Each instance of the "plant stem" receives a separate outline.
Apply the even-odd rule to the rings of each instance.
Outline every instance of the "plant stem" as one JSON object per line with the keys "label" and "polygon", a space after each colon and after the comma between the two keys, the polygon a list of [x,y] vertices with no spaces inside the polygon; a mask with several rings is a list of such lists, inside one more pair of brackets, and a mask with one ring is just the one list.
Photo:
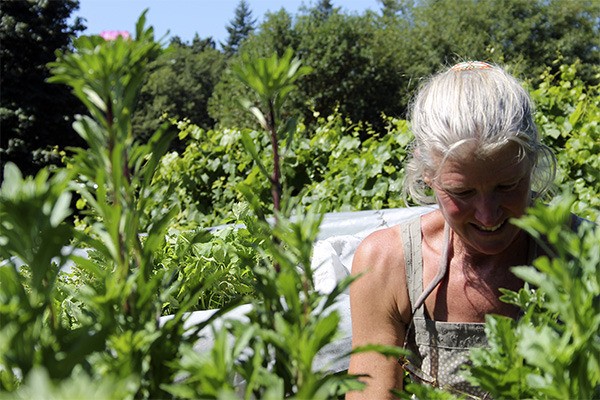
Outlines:
{"label": "plant stem", "polygon": [[[274,210],[274,214],[275,224],[278,224],[278,216],[280,209],[281,192],[280,171],[280,160],[278,148],[278,143],[276,129],[275,112],[272,98],[268,103],[267,128],[269,130],[273,152],[273,161],[274,167],[273,174],[271,178],[271,188]],[[281,269],[279,263],[275,262],[274,267],[276,272],[279,273]],[[274,243],[278,244],[280,242],[275,235],[273,237]]]}
{"label": "plant stem", "polygon": [[280,211],[281,188],[280,175],[280,161],[277,136],[276,131],[276,127],[274,106],[272,100],[270,100],[268,106],[269,107],[267,124],[270,131],[271,141],[273,152],[273,157],[274,171],[271,179],[272,193],[275,215],[275,219],[277,222],[277,212]]}

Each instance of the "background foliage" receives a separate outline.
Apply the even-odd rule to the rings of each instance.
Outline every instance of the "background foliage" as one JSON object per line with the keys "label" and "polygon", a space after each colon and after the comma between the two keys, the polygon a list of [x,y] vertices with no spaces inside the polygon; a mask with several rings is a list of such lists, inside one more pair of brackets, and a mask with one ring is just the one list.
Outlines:
{"label": "background foliage", "polygon": [[[148,138],[165,118],[187,119],[206,130],[259,128],[250,115],[238,112],[237,98],[248,95],[248,91],[228,70],[245,52],[257,56],[281,55],[290,47],[314,73],[304,76],[283,112],[301,118],[309,131],[316,130],[319,116],[330,116],[337,110],[343,118],[370,125],[377,134],[385,133],[386,121],[381,115],[404,119],[410,98],[424,77],[457,61],[479,59],[510,66],[516,75],[538,86],[546,71],[553,76],[559,72],[560,65],[577,63],[578,77],[586,87],[597,85],[600,60],[600,3],[592,0],[492,0],[436,1],[382,0],[380,9],[359,14],[345,11],[341,2],[337,8],[332,1],[318,0],[293,12],[282,9],[266,14],[259,25],[248,4],[241,1],[227,27],[230,34],[226,42],[217,46],[212,38],[195,37],[189,44],[174,36],[168,47],[172,49],[157,59],[145,81],[133,125],[138,136]],[[82,111],[62,87],[49,88],[42,81],[49,76],[45,64],[53,59],[55,50],[68,47],[71,36],[84,27],[78,19],[70,26],[67,19],[79,3],[75,0],[34,1],[20,0],[0,3],[2,43],[2,115],[1,164],[13,160],[29,175],[51,160],[56,163],[59,152],[68,144],[83,145],[70,127],[72,115]],[[361,129],[360,140],[366,140],[372,132]],[[175,142],[172,148],[181,150],[186,144]],[[59,148],[52,154],[53,145]]]}
{"label": "background foliage", "polygon": [[133,116],[133,125],[142,138],[147,139],[162,123],[168,117],[181,119],[185,118],[202,128],[207,129],[214,125],[214,120],[208,115],[207,108],[208,101],[225,65],[225,60],[223,55],[215,49],[215,43],[209,40],[204,41],[197,39],[190,45],[174,42],[169,47],[167,51],[149,65],[150,71],[146,78],[147,82],[140,93],[139,104]]}
{"label": "background foliage", "polygon": [[576,199],[573,205],[573,210],[576,214],[600,223],[600,182],[598,178],[600,171],[600,89],[599,84],[587,85],[583,82],[579,73],[579,63],[569,65],[563,64],[558,66],[558,72],[552,73],[550,67],[540,76],[541,81],[531,94],[537,107],[536,122],[545,138],[546,143],[550,145],[558,160],[558,177],[556,183],[559,190],[573,193]]}
{"label": "background foliage", "polygon": [[[313,131],[304,124],[299,124],[293,136],[284,140],[283,163],[285,183],[290,195],[298,197],[298,202],[308,208],[315,201],[319,201],[327,212],[402,207],[408,204],[402,196],[403,162],[408,154],[412,135],[407,121],[386,116],[383,134],[376,132],[369,124],[355,123],[336,112],[326,118],[315,113],[316,127]],[[577,196],[572,211],[590,220],[598,221],[600,217],[600,183],[597,178],[600,174],[600,96],[597,85],[586,85],[581,78],[578,64],[569,65],[558,62],[557,73],[552,73],[550,67],[540,76],[539,83],[529,83],[533,99],[537,106],[536,119],[544,142],[552,148],[558,159],[556,187],[558,191],[569,190]],[[259,179],[259,168],[251,163],[240,142],[240,129],[218,129],[206,131],[186,122],[180,122],[178,126],[183,135],[188,135],[188,146],[181,156],[172,152],[164,158],[154,183],[160,187],[176,186],[172,200],[181,206],[180,222],[217,225],[234,221],[242,199],[236,188],[240,182],[262,189],[262,202],[266,205],[269,193],[267,184]],[[256,131],[247,130],[261,150],[267,150],[271,144]],[[154,203],[149,210],[156,209]]]}
{"label": "background foliage", "polygon": [[[409,100],[423,78],[453,63],[467,59],[478,59],[513,66],[517,75],[528,80],[537,81],[548,66],[554,75],[559,67],[552,62],[561,56],[564,63],[571,64],[579,60],[581,78],[586,84],[598,82],[597,67],[600,63],[600,53],[598,48],[600,4],[592,1],[536,0],[468,0],[459,2],[452,0],[410,2],[412,1],[383,1],[381,11],[359,14],[346,13],[328,1],[319,1],[293,15],[283,10],[266,15],[262,25],[240,46],[240,53],[247,52],[265,56],[273,52],[281,54],[285,48],[292,47],[314,72],[304,79],[289,111],[296,115],[302,115],[307,124],[313,121],[312,110],[328,116],[337,107],[345,118],[370,123],[379,132],[384,125],[381,114],[404,118]],[[210,114],[223,126],[231,128],[249,126],[244,116],[234,114],[235,101],[226,95],[243,90],[239,83],[225,76],[216,87],[209,106]]]}
{"label": "background foliage", "polygon": [[[217,240],[220,235],[201,230],[180,234],[170,231],[178,205],[170,203],[164,212],[150,220],[143,217],[147,202],[155,197],[152,179],[173,135],[163,124],[147,142],[133,134],[131,116],[150,62],[162,53],[151,28],[145,28],[145,12],[136,25],[135,40],[128,35],[106,40],[99,36],[82,36],[75,41],[75,52],[61,53],[51,65],[53,82],[68,84],[90,113],[79,117],[73,127],[87,142],[88,148],[75,148],[70,167],[51,174],[44,168],[35,176],[24,177],[16,165],[8,162],[0,192],[1,246],[0,337],[0,397],[77,396],[86,384],[90,394],[120,398],[228,398],[240,391],[248,398],[328,398],[343,395],[355,378],[313,369],[314,356],[335,337],[340,316],[330,307],[352,279],[343,280],[329,295],[315,291],[311,268],[312,249],[323,216],[318,206],[294,222],[289,217],[295,205],[273,189],[274,223],[268,220],[256,193],[250,185],[241,189],[252,209],[244,217],[245,226],[231,244]],[[264,101],[259,109],[248,102],[248,108],[264,125],[263,135],[271,137],[273,166],[264,166],[250,136],[244,138],[246,149],[272,188],[280,188],[278,174],[270,175],[279,163],[277,152],[280,108],[298,77],[307,71],[289,51],[284,58],[247,59],[239,78],[250,83]],[[223,330],[213,330],[213,346],[204,353],[194,348],[202,328],[240,302],[245,293],[239,290],[221,291],[234,269],[210,268],[227,258],[227,268],[235,255],[253,276],[245,281],[257,291],[248,300],[252,306],[242,320],[223,320]],[[217,286],[222,298],[204,305],[221,307],[207,320],[185,325],[205,288]],[[88,226],[78,231],[70,221],[70,198],[75,191],[83,200]],[[171,234],[179,238],[174,246],[164,246]],[[243,388],[236,383],[235,374],[243,379]]]}
{"label": "background foliage", "polygon": [[69,92],[68,88],[49,85],[44,81],[51,75],[45,65],[55,59],[55,50],[68,50],[75,35],[84,29],[81,19],[75,19],[72,24],[66,22],[72,12],[78,8],[78,2],[74,0],[56,1],[41,1],[0,1],[0,41],[2,45],[0,49],[0,91],[0,180],[2,179],[4,166],[9,161],[14,163],[27,174],[33,174],[43,166],[51,164],[60,164],[59,151],[68,145],[83,145],[84,141],[72,130],[73,116],[77,113],[83,112],[84,108]]}
{"label": "background foliage", "polygon": [[[598,50],[598,5],[594,2],[569,2],[570,15],[559,13],[563,1],[467,1],[461,15],[452,1],[382,1],[381,14],[347,15],[324,0],[295,17],[282,10],[272,14],[226,58],[209,39],[196,38],[190,45],[175,39],[168,47],[157,44],[141,19],[134,40],[106,43],[97,37],[78,39],[78,53],[62,52],[61,62],[52,64],[57,81],[70,85],[90,114],[76,117],[75,129],[87,145],[69,151],[65,168],[52,173],[45,169],[34,175],[8,164],[0,193],[1,250],[0,333],[0,388],[14,395],[34,398],[40,391],[67,398],[92,393],[123,398],[230,396],[236,392],[236,374],[249,382],[244,397],[337,397],[354,384],[352,377],[311,371],[313,355],[334,338],[339,316],[327,308],[350,282],[343,282],[330,297],[311,292],[310,253],[322,212],[402,207],[403,162],[410,149],[411,129],[402,116],[410,95],[422,77],[459,57],[480,58],[505,62],[526,81],[538,107],[536,119],[546,143],[554,149],[559,163],[557,186],[575,195],[572,203],[563,203],[524,222],[523,228],[557,236],[558,264],[541,261],[536,265],[542,275],[522,269],[523,277],[545,289],[537,294],[507,294],[506,299],[526,308],[541,307],[537,296],[549,296],[533,328],[516,327],[490,320],[489,331],[499,345],[489,354],[477,354],[474,378],[481,385],[507,378],[501,397],[517,393],[538,396],[586,395],[597,380],[597,317],[598,286],[593,277],[597,263],[597,230],[570,235],[561,231],[558,217],[571,210],[594,221],[600,221]],[[222,67],[284,54],[291,47],[314,72],[299,79],[283,108],[277,111],[277,126],[253,121],[258,114],[269,115],[268,103],[245,102],[251,113],[241,113],[231,99],[255,95]],[[220,307],[219,315],[245,298],[255,309],[244,323],[230,322],[215,337],[210,354],[199,355],[193,347],[202,323],[189,330],[183,323],[186,312]],[[271,200],[272,183],[263,174],[274,167],[272,132],[280,150],[283,206],[277,214]],[[512,343],[542,347],[560,362],[541,366],[533,349],[519,357],[521,369],[511,375],[514,358]],[[440,36],[439,21],[442,13],[461,28]],[[543,384],[573,373],[577,388],[569,383],[554,389]],[[11,21],[33,21],[30,13],[9,18],[3,1],[2,30]],[[556,307],[579,295],[580,306],[567,310]],[[523,49],[532,40],[541,43],[543,54]],[[531,342],[531,328],[542,334],[543,343]],[[171,98],[170,88],[194,88],[177,92],[186,99]],[[3,101],[21,101],[3,87]],[[19,59],[7,51],[6,57],[18,71]],[[558,315],[578,336],[554,322]],[[413,389],[425,398],[433,394],[425,388]],[[59,267],[69,260],[72,270],[59,273]],[[69,207],[73,198],[79,209],[74,216]],[[95,48],[102,50],[103,63],[94,56]],[[45,64],[29,63],[47,74]],[[26,137],[35,145],[39,131]],[[90,79],[89,70],[106,80]],[[594,353],[580,344],[592,342]],[[14,85],[22,84],[22,77],[14,76]],[[274,263],[284,272],[276,275]],[[178,133],[179,143],[169,144]]]}

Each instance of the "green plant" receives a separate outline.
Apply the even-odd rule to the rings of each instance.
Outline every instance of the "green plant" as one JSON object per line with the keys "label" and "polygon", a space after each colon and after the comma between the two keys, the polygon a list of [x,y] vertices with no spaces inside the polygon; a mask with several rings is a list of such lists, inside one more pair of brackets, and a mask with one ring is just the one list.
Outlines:
{"label": "green plant", "polygon": [[168,234],[166,244],[156,252],[157,266],[176,277],[178,284],[177,289],[172,292],[163,307],[162,315],[174,314],[192,291],[198,291],[198,282],[205,282],[197,295],[197,304],[189,311],[218,309],[241,298],[257,297],[254,286],[254,275],[252,267],[258,262],[259,255],[255,248],[257,244],[246,228],[231,225],[209,232],[203,229],[184,231],[175,229]]}
{"label": "green plant", "polygon": [[[319,202],[328,212],[362,210],[401,207],[407,206],[402,194],[402,184],[404,176],[403,164],[408,154],[408,146],[413,136],[409,130],[407,121],[386,117],[387,131],[383,134],[378,134],[362,124],[352,124],[349,120],[345,121],[337,114],[325,118],[319,118],[320,123],[316,133],[296,150],[298,164],[307,166],[307,173],[311,178],[302,192],[301,202],[308,208],[312,202]],[[361,142],[360,137],[366,129],[369,138]]]}
{"label": "green plant", "polygon": [[[40,395],[44,392],[74,394],[66,385],[77,388],[93,379],[100,381],[93,387],[106,394],[107,385],[115,382],[112,395],[123,398],[137,397],[151,398],[168,396],[161,385],[173,382],[178,372],[173,361],[181,358],[185,343],[194,343],[197,334],[209,321],[199,324],[189,331],[183,327],[184,315],[196,305],[203,286],[212,281],[207,275],[181,297],[172,318],[161,322],[160,317],[162,309],[180,285],[172,271],[159,268],[155,254],[164,244],[169,223],[177,210],[172,208],[150,220],[144,218],[144,203],[153,197],[152,179],[157,166],[174,134],[162,127],[146,142],[138,141],[131,128],[131,117],[148,63],[161,52],[160,44],[154,41],[152,28],[145,29],[145,13],[136,24],[136,37],[134,41],[126,35],[108,41],[99,36],[81,37],[76,41],[74,53],[61,53],[51,67],[54,82],[67,84],[88,109],[90,116],[78,116],[73,128],[88,142],[89,150],[75,148],[71,168],[51,175],[45,169],[34,178],[23,179],[15,166],[8,164],[0,195],[2,257],[0,307],[2,322],[0,333],[1,360],[0,383],[3,390],[15,392],[15,396]],[[91,225],[84,231],[75,230],[68,219],[70,199],[74,191],[84,200]],[[74,262],[72,275],[58,270],[67,261]],[[182,257],[188,248],[183,247],[176,254]],[[88,257],[82,257],[75,250],[87,252]]]}
{"label": "green plant", "polygon": [[[19,376],[27,375],[36,365],[53,366],[58,361],[57,356],[63,361],[58,368],[51,369],[54,376],[67,376],[73,366],[82,361],[88,350],[77,350],[79,341],[87,342],[91,352],[97,346],[96,339],[100,340],[106,333],[98,329],[93,336],[87,332],[74,330],[67,336],[63,322],[63,311],[53,295],[56,291],[59,266],[63,264],[69,254],[61,255],[61,249],[68,244],[72,237],[72,229],[64,221],[70,214],[69,205],[71,194],[68,188],[68,179],[64,172],[51,177],[47,170],[43,169],[34,177],[23,178],[20,171],[14,164],[8,163],[5,168],[5,178],[0,191],[0,218],[2,222],[0,234],[0,253],[4,265],[0,268],[1,300],[0,317],[3,326],[0,332],[0,344],[3,368],[0,372],[0,385],[5,390],[13,390],[18,386]],[[21,269],[17,260],[30,268]],[[56,350],[65,352],[59,356]],[[71,348],[76,351],[64,351]]]}
{"label": "green plant", "polygon": [[[257,296],[251,303],[253,308],[246,315],[247,320],[230,320],[225,322],[226,331],[215,332],[215,345],[205,357],[193,355],[181,361],[180,366],[190,377],[167,388],[172,394],[183,397],[190,397],[199,392],[210,398],[235,396],[236,389],[243,398],[329,398],[343,395],[354,379],[344,374],[335,375],[313,370],[313,361],[318,351],[335,338],[340,316],[330,309],[337,297],[354,278],[350,278],[340,283],[332,293],[325,295],[315,291],[310,262],[313,246],[323,215],[316,206],[306,213],[293,206],[293,199],[283,196],[276,166],[273,174],[269,173],[250,136],[242,136],[246,148],[272,186],[275,218],[268,220],[264,208],[253,190],[246,186],[240,186],[254,213],[245,218],[246,227],[254,239],[261,257],[253,269]],[[303,71],[291,53],[286,53],[281,59],[274,56],[267,59],[245,59],[243,68],[238,69],[241,78],[258,93],[263,110],[249,102],[243,103],[257,118],[271,139],[274,166],[278,165],[278,116],[286,94],[293,89],[293,82]],[[237,389],[233,383],[236,373],[245,385]],[[292,211],[296,212],[294,221],[290,218]],[[229,342],[227,332],[232,336]]]}
{"label": "green plant", "polygon": [[[402,195],[403,165],[412,135],[405,120],[386,117],[386,133],[378,134],[365,124],[354,123],[337,113],[326,118],[318,117],[319,127],[312,133],[300,122],[291,135],[281,137],[281,181],[286,196],[294,197],[306,209],[318,202],[326,212],[402,207],[406,205]],[[206,131],[187,121],[174,121],[181,137],[185,137],[188,144],[183,154],[169,153],[162,159],[152,184],[157,190],[154,200],[147,203],[147,215],[151,218],[171,202],[177,204],[181,210],[175,217],[181,229],[191,229],[199,226],[235,223],[245,198],[237,188],[241,183],[254,189],[264,210],[272,210],[269,180],[265,180],[260,168],[245,149],[240,137],[250,136],[264,168],[272,168],[270,138],[260,132],[248,129],[219,129]],[[367,130],[373,137],[361,143],[360,138]]]}
{"label": "green plant", "polygon": [[[280,125],[280,117],[283,104],[287,97],[295,88],[295,82],[301,77],[308,74],[311,69],[302,65],[298,59],[292,59],[294,53],[288,48],[280,59],[275,53],[271,57],[251,59],[248,54],[243,54],[240,64],[235,64],[232,68],[239,79],[245,84],[251,88],[257,99],[253,100],[247,99],[241,99],[242,106],[252,113],[256,118],[261,126],[267,133],[271,143],[272,159],[272,174],[266,169],[250,135],[242,130],[242,138],[243,145],[263,174],[270,181],[272,199],[276,219],[281,208],[280,204],[282,192],[281,166],[279,144],[279,137],[287,137],[288,141],[292,141],[297,121],[293,118],[288,119],[287,123]],[[258,101],[258,105],[254,104]]]}
{"label": "green plant", "polygon": [[[162,159],[152,184],[157,190],[155,197],[146,204],[146,213],[151,219],[172,203],[178,206],[180,210],[175,217],[178,225],[183,229],[192,229],[201,226],[210,226],[236,222],[238,212],[243,206],[244,198],[237,189],[237,185],[243,182],[260,192],[260,201],[267,206],[270,195],[268,181],[261,179],[260,170],[253,162],[251,157],[244,149],[241,139],[241,130],[233,129],[210,130],[206,131],[187,121],[175,121],[180,137],[186,137],[188,145],[182,154],[169,153]],[[259,132],[244,129],[246,135],[250,135],[265,164],[269,165],[268,149],[269,138]]]}
{"label": "green plant", "polygon": [[537,107],[536,122],[544,139],[557,156],[558,164],[557,179],[556,183],[560,191],[571,191],[576,197],[572,211],[578,215],[596,221],[600,221],[600,183],[597,177],[600,176],[600,86],[585,85],[578,73],[579,63],[569,65],[564,63],[558,66],[559,73],[552,74],[549,67],[541,76],[541,82],[532,92],[532,97]]}
{"label": "green plant", "polygon": [[577,232],[568,228],[571,220],[570,208],[575,198],[570,197],[550,207],[540,205],[530,210],[526,216],[513,222],[537,239],[548,254],[535,260],[532,266],[513,267],[514,273],[530,285],[518,292],[504,291],[503,301],[520,306],[523,310],[523,316],[517,321],[505,317],[487,316],[486,331],[489,341],[489,348],[472,350],[473,367],[469,368],[472,381],[491,393],[494,398],[574,399],[597,398],[600,394],[600,278],[598,274],[600,230],[597,225],[587,222],[582,223]]}

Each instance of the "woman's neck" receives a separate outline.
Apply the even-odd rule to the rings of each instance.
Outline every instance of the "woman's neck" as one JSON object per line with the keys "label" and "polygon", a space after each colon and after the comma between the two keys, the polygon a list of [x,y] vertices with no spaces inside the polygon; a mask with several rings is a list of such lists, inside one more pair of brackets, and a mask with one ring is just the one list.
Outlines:
{"label": "woman's neck", "polygon": [[478,251],[467,244],[456,234],[452,231],[451,238],[451,245],[450,256],[456,264],[462,265],[467,268],[476,269],[480,269],[488,267],[496,268],[500,266],[511,266],[527,264],[530,260],[528,259],[530,242],[530,237],[523,231],[519,231],[509,246],[504,250],[497,254],[485,254]]}

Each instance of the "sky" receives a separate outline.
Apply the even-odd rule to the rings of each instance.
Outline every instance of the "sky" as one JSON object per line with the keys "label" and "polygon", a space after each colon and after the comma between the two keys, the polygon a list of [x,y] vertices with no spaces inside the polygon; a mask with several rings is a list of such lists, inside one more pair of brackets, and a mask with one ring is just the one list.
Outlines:
{"label": "sky", "polygon": [[[83,34],[97,34],[105,30],[125,30],[133,33],[135,29],[135,23],[145,8],[149,8],[146,17],[146,26],[154,26],[155,38],[160,39],[169,32],[167,37],[178,36],[185,42],[191,42],[196,32],[202,38],[212,37],[217,44],[226,41],[228,34],[226,28],[234,18],[236,8],[240,0],[80,0],[80,8],[72,14],[72,18],[81,17],[85,19],[84,25],[88,28]],[[247,0],[253,16],[259,25],[266,12],[275,12],[284,7],[290,14],[295,15],[301,6],[313,6],[317,0]],[[343,12],[352,12],[361,13],[368,9],[375,11],[380,10],[380,5],[377,0],[332,0],[333,7],[341,7]]]}

